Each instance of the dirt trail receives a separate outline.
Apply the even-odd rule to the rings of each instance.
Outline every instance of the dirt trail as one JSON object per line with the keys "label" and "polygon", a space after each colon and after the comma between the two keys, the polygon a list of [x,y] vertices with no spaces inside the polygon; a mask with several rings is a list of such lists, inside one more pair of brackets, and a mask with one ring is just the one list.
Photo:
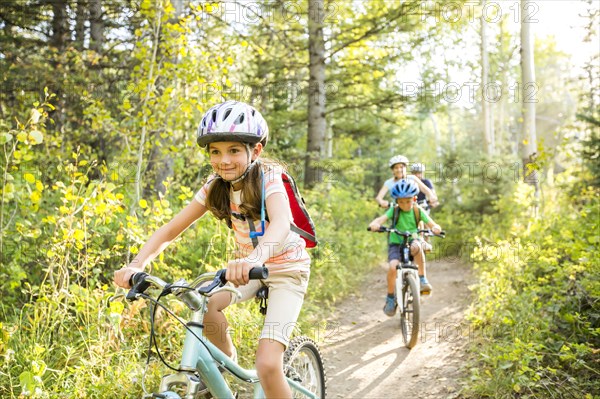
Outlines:
{"label": "dirt trail", "polygon": [[469,286],[473,281],[469,268],[457,262],[450,263],[442,260],[428,262],[428,277],[434,288],[433,295],[422,299],[421,312],[421,336],[416,346],[411,351],[403,345],[399,324],[399,316],[387,317],[383,312],[385,285],[385,270],[383,265],[363,287],[372,287],[371,291],[351,296],[337,307],[337,318],[334,323],[335,327],[322,348],[325,355],[328,378],[328,398],[449,398],[456,398],[460,389],[457,379],[460,375],[460,367],[466,359],[465,348],[469,338],[469,329],[462,319],[469,302]]}

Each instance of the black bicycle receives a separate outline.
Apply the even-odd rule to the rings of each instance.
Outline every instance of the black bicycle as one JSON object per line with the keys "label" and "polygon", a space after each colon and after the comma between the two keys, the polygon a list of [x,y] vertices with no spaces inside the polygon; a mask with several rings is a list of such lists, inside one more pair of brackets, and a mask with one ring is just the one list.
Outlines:
{"label": "black bicycle", "polygon": [[445,232],[440,232],[440,234],[434,234],[430,229],[419,229],[416,233],[399,231],[394,228],[390,228],[382,226],[377,232],[382,232],[395,233],[403,238],[400,251],[401,257],[400,262],[397,266],[397,273],[395,287],[395,295],[400,317],[400,325],[405,346],[410,349],[416,345],[418,339],[420,320],[420,281],[418,273],[418,266],[413,262],[413,258],[410,254],[410,238],[418,234],[423,234],[426,236],[432,236],[445,237]]}

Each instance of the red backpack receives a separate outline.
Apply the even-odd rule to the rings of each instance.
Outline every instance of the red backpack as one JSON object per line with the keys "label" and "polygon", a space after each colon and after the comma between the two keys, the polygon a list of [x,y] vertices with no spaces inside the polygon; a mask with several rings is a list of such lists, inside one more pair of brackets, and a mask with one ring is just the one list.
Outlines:
{"label": "red backpack", "polygon": [[282,175],[282,179],[285,187],[294,221],[290,226],[291,231],[298,233],[304,240],[307,248],[314,248],[318,243],[316,236],[316,230],[313,222],[305,206],[305,202],[298,189],[294,179],[290,175],[283,171]]}
{"label": "red backpack", "polygon": [[[293,223],[290,224],[290,230],[300,235],[305,242],[307,248],[312,248],[316,246],[318,242],[316,235],[316,230],[313,222],[305,206],[305,202],[298,189],[294,179],[286,172],[282,172],[282,180],[285,188],[293,218]],[[261,232],[255,232],[254,220],[247,219],[250,231],[250,237],[255,248],[258,244],[257,237],[264,234],[264,222]],[[263,206],[261,219],[268,220],[268,215],[266,215],[264,184],[264,176],[263,178],[263,191],[262,196]]]}

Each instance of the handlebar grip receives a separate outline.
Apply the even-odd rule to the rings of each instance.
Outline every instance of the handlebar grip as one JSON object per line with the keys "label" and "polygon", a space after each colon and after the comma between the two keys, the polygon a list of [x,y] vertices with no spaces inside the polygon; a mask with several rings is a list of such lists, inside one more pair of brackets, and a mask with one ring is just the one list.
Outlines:
{"label": "handlebar grip", "polygon": [[126,296],[127,301],[135,301],[137,293],[142,293],[151,285],[145,279],[148,275],[148,273],[143,272],[139,272],[132,275],[129,280],[129,283],[131,287]]}
{"label": "handlebar grip", "polygon": [[371,227],[367,227],[367,231],[372,232],[386,232],[387,230],[388,229],[384,226],[380,226],[379,230],[374,231],[369,228]]}
{"label": "handlebar grip", "polygon": [[267,267],[262,266],[264,267],[256,267],[252,268],[249,272],[249,279],[254,280],[261,279],[265,279],[269,276],[269,272],[267,268]]}

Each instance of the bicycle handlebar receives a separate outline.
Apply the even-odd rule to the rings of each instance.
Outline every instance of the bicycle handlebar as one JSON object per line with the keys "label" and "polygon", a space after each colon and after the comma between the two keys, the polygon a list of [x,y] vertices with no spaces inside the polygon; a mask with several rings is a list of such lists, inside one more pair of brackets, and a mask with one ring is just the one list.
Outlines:
{"label": "bicycle handlebar", "polygon": [[[374,231],[379,233],[386,232],[392,232],[404,237],[409,237],[416,233],[405,231],[407,232],[401,232],[394,228],[384,227],[386,226],[381,226],[378,231]],[[416,234],[424,233],[424,235],[445,238],[447,232],[442,231],[438,234],[433,233],[430,229],[418,229]],[[372,231],[368,226],[366,231]]]}
{"label": "bicycle handlebar", "polygon": [[[143,294],[151,285],[161,289],[167,294],[174,293],[178,296],[192,309],[196,310],[199,298],[197,294],[208,296],[211,292],[217,288],[223,287],[227,283],[226,274],[226,269],[222,269],[216,272],[205,273],[201,275],[189,284],[184,280],[180,280],[174,283],[168,283],[159,278],[144,272],[135,273],[131,276],[129,281],[131,288],[125,298],[130,301],[136,300],[140,294]],[[253,280],[258,279],[266,279],[269,274],[268,270],[265,266],[252,268],[249,273],[249,279]],[[199,288],[202,283],[213,280],[211,284],[207,286]]]}

